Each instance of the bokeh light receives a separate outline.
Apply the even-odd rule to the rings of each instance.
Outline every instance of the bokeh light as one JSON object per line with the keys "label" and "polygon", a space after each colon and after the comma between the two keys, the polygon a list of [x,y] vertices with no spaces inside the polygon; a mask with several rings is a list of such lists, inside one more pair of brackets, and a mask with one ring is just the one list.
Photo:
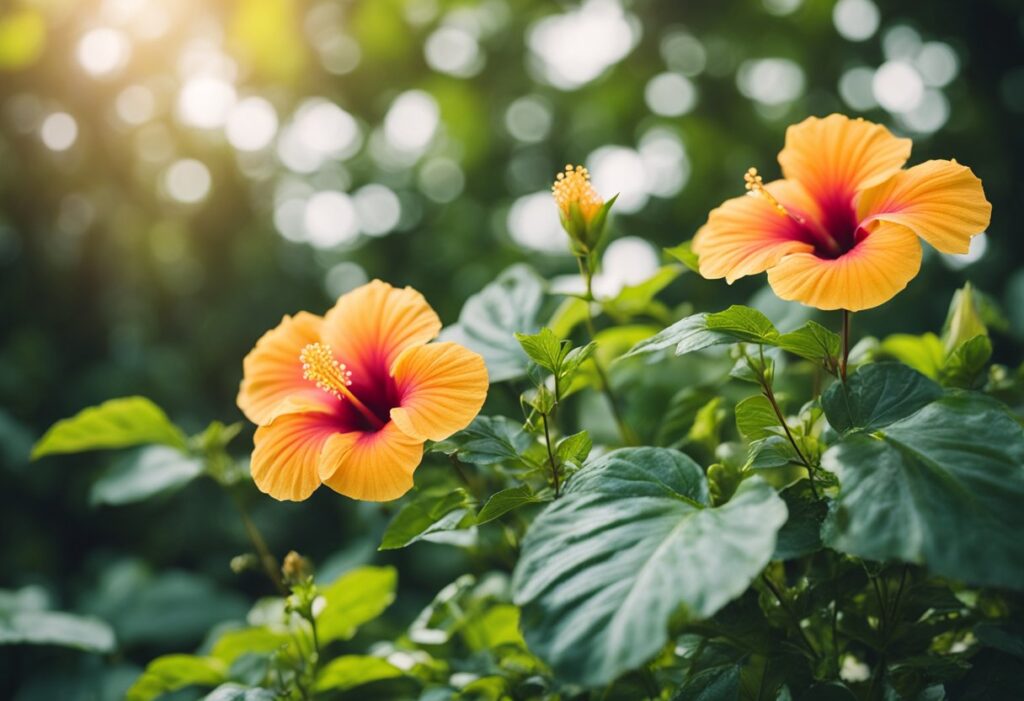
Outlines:
{"label": "bokeh light", "polygon": [[94,29],[83,35],[77,44],[77,58],[82,67],[92,76],[99,77],[111,74],[123,67],[128,60],[130,53],[130,45],[126,36],[121,32],[114,29],[104,27]]}
{"label": "bokeh light", "polygon": [[170,198],[178,202],[188,204],[200,202],[208,195],[211,185],[211,176],[207,167],[201,162],[195,159],[181,159],[170,165],[164,173],[163,184],[165,191]]}
{"label": "bokeh light", "polygon": [[69,114],[65,112],[57,112],[49,115],[43,120],[40,131],[40,136],[46,147],[54,151],[64,151],[70,148],[76,141],[78,134],[78,126],[76,120]]}

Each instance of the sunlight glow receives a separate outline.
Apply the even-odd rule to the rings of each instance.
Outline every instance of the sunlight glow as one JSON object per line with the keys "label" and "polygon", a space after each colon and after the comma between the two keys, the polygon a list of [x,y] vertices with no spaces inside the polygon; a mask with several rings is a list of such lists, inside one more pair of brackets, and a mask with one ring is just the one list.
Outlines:
{"label": "sunlight glow", "polygon": [[42,123],[40,133],[43,143],[50,149],[54,151],[64,151],[68,149],[75,143],[78,133],[77,123],[73,117],[65,112],[57,112],[46,117]]}
{"label": "sunlight glow", "polygon": [[130,54],[130,45],[125,35],[117,30],[103,27],[91,30],[81,37],[77,46],[77,58],[82,67],[90,74],[95,77],[106,76],[116,71],[126,63]]}

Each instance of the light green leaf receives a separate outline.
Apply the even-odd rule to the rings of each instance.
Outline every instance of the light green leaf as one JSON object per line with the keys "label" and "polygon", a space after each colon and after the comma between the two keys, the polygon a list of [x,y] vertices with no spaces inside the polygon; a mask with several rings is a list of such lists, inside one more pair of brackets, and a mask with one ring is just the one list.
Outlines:
{"label": "light green leaf", "polygon": [[522,556],[513,576],[514,602],[522,607],[522,626],[528,645],[566,681],[592,686],[604,684],[653,657],[668,640],[667,620],[680,609],[697,618],[710,616],[743,591],[768,562],[775,547],[776,533],[787,517],[784,503],[767,484],[755,477],[742,483],[730,503],[710,509],[708,487],[702,469],[684,454],[658,447],[615,450],[589,463],[569,481],[565,494],[546,508],[533,523],[524,540]]}
{"label": "light green leaf", "polygon": [[782,467],[796,460],[796,455],[790,443],[784,436],[772,435],[751,443],[746,468],[751,469],[768,469]]}
{"label": "light green leaf", "polygon": [[445,440],[434,444],[430,450],[450,455],[455,454],[464,462],[486,465],[517,460],[534,442],[533,437],[524,430],[521,423],[501,416],[478,416],[468,427]]}
{"label": "light green leaf", "polygon": [[699,272],[699,257],[693,252],[692,245],[692,241],[686,241],[674,247],[664,249],[666,253],[677,259],[693,272]]}
{"label": "light green leaf", "polygon": [[276,701],[277,695],[273,692],[267,689],[248,687],[234,683],[227,683],[220,686],[215,689],[209,694],[203,698],[203,701]]}
{"label": "light green leaf", "polygon": [[317,626],[321,641],[326,644],[335,640],[347,640],[354,636],[359,627],[377,618],[394,601],[397,584],[397,570],[393,567],[364,566],[347,573],[322,590],[326,604],[317,617]]}
{"label": "light green leaf", "polygon": [[778,340],[778,346],[784,350],[798,356],[820,364],[831,370],[835,365],[840,352],[841,340],[837,334],[813,321],[809,321],[796,330],[781,335]]}
{"label": "light green leaf", "polygon": [[396,678],[404,676],[404,672],[382,658],[362,655],[345,655],[334,659],[322,668],[317,676],[315,687],[316,692],[339,691],[346,691],[371,682]]}
{"label": "light green leaf", "polygon": [[537,334],[516,333],[515,337],[524,351],[534,363],[554,374],[558,372],[571,346],[570,342],[560,340],[550,328],[542,328]]}
{"label": "light green leaf", "polygon": [[187,439],[181,430],[170,421],[162,410],[145,397],[136,396],[110,400],[97,406],[84,409],[73,417],[59,421],[50,428],[34,447],[32,453],[33,459],[52,454],[71,453],[100,449],[129,447],[134,445],[151,444],[167,445],[183,451],[187,450]]}
{"label": "light green leaf", "polygon": [[581,431],[581,432],[568,436],[558,442],[555,453],[561,462],[569,462],[580,465],[586,460],[593,446],[593,443],[587,431]]}
{"label": "light green leaf", "polygon": [[896,334],[886,337],[880,345],[879,349],[883,355],[899,361],[932,379],[936,379],[944,361],[945,353],[942,342],[935,334],[927,333],[920,336],[905,334]]}
{"label": "light green leaf", "polygon": [[491,496],[480,510],[476,517],[476,523],[480,525],[490,522],[515,509],[527,504],[543,502],[545,499],[534,493],[529,485],[523,484],[518,486],[499,491]]}
{"label": "light green leaf", "polygon": [[713,331],[708,329],[706,321],[708,314],[701,313],[687,317],[671,325],[655,335],[636,344],[622,357],[627,358],[642,354],[657,352],[672,348],[677,356],[704,349],[712,346],[732,343],[736,341],[732,335],[722,331]]}
{"label": "light green leaf", "polygon": [[193,686],[214,687],[226,681],[227,665],[219,659],[181,654],[173,654],[156,658],[148,665],[143,673],[127,692],[126,701],[151,701],[167,693]]}
{"label": "light green leaf", "polygon": [[90,502],[95,505],[105,504],[118,505],[141,501],[161,493],[171,492],[181,488],[203,473],[203,461],[198,458],[190,458],[174,448],[158,445],[144,447],[138,452],[118,460],[92,486],[90,493]]}
{"label": "light green leaf", "polygon": [[913,413],[943,395],[941,387],[916,371],[899,363],[879,363],[864,366],[848,377],[847,383],[836,382],[823,393],[821,403],[827,419],[835,430],[843,434],[858,431],[869,432],[886,426]]}
{"label": "light green leaf", "polygon": [[991,341],[986,335],[978,335],[960,344],[946,359],[939,373],[939,378],[944,385],[968,389],[973,387],[978,381],[993,352]]}
{"label": "light green leaf", "polygon": [[227,631],[218,638],[211,651],[211,656],[216,658],[230,665],[240,657],[246,654],[266,654],[293,645],[293,637],[287,633],[275,631],[264,627],[253,627]]}
{"label": "light green leaf", "polygon": [[764,438],[774,434],[774,429],[779,427],[779,420],[772,407],[771,403],[762,395],[753,395],[743,400],[736,405],[735,414],[737,428],[742,436],[748,441],[752,441]]}
{"label": "light green leaf", "polygon": [[947,354],[951,354],[963,344],[978,336],[988,336],[988,330],[983,320],[978,306],[975,302],[975,293],[970,283],[966,283],[964,287],[956,291],[952,298],[943,330],[943,345]]}
{"label": "light green leaf", "polygon": [[457,342],[481,354],[486,362],[491,383],[496,383],[525,376],[528,364],[528,357],[515,341],[514,332],[531,333],[539,327],[536,319],[543,297],[543,290],[540,278],[527,265],[516,265],[507,269],[481,291],[468,299],[461,312],[458,323],[445,329],[441,335],[442,340]]}
{"label": "light green leaf", "polygon": [[684,270],[677,265],[668,265],[660,268],[648,279],[638,284],[626,286],[612,299],[602,300],[601,304],[606,313],[619,320],[625,322],[637,316],[645,314],[659,318],[669,312],[665,306],[655,300],[656,295],[675,280]]}
{"label": "light green leaf", "polygon": [[462,524],[469,512],[469,498],[465,490],[459,488],[452,491],[438,492],[426,492],[417,495],[396,514],[384,532],[379,550],[399,549],[416,542],[433,533],[456,529]]}
{"label": "light green leaf", "polygon": [[997,403],[978,394],[943,398],[884,429],[879,438],[859,433],[830,448],[823,457],[823,466],[838,476],[841,487],[827,544],[846,553],[877,560],[893,559],[923,564],[937,574],[973,584],[1024,588],[1024,509],[1024,428]]}
{"label": "light green leaf", "polygon": [[706,318],[706,326],[708,330],[727,333],[738,341],[766,344],[776,344],[780,336],[771,321],[762,313],[755,309],[740,305],[734,305],[721,312],[708,314]]}
{"label": "light green leaf", "polygon": [[33,607],[28,608],[0,610],[0,645],[11,644],[50,645],[74,648],[90,652],[105,653],[111,652],[116,644],[114,632],[110,626],[100,619],[61,612],[41,610]]}

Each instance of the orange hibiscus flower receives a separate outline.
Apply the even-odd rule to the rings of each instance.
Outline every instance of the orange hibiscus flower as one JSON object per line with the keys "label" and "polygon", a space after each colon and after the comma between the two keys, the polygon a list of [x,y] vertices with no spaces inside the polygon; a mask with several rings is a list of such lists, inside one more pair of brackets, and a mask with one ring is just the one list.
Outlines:
{"label": "orange hibiscus flower", "polygon": [[413,486],[412,474],[421,461],[424,441],[440,440],[467,426],[480,411],[489,386],[485,363],[479,355],[459,345],[447,342],[429,343],[440,331],[441,321],[420,293],[410,288],[398,289],[377,280],[344,295],[323,318],[306,312],[284,318],[278,326],[264,335],[244,360],[244,375],[236,402],[247,418],[257,424],[251,466],[257,488],[280,500],[304,500],[323,483],[350,498],[382,502],[400,497]]}
{"label": "orange hibiscus flower", "polygon": [[897,295],[919,271],[922,251],[918,236],[943,253],[967,253],[971,237],[987,229],[992,209],[984,194],[981,182],[968,168],[951,160],[931,160],[903,171],[911,150],[911,140],[896,138],[883,126],[834,114],[824,118],[809,118],[787,130],[785,146],[778,158],[785,178],[765,185],[754,168],[745,175],[750,196],[730,199],[713,211],[694,239],[693,250],[699,257],[700,274],[708,278],[724,278],[730,283],[741,277],[767,271],[769,283],[779,297],[823,309],[863,310],[877,306]]}

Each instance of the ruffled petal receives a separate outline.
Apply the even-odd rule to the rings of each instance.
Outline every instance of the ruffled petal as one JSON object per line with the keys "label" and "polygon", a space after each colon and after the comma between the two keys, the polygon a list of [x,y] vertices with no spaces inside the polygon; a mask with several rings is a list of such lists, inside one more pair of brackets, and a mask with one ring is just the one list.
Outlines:
{"label": "ruffled petal", "polygon": [[251,457],[251,470],[254,481],[260,490],[279,500],[299,501],[308,498],[321,483],[318,470],[322,450],[332,436],[337,434],[338,427],[336,421],[331,415],[322,413],[292,413],[279,416],[271,423],[257,428],[254,439],[255,447]]}
{"label": "ruffled petal", "polygon": [[875,307],[889,300],[905,287],[919,272],[922,254],[920,243],[914,233],[905,227],[880,221],[873,230],[850,251],[835,259],[821,258],[809,253],[798,253],[786,257],[768,271],[768,280],[775,293],[782,299],[798,302],[824,310],[844,309],[858,311]]}
{"label": "ruffled petal", "polygon": [[885,182],[861,192],[858,201],[858,216],[863,220],[882,220],[906,226],[938,250],[947,253],[962,254],[968,252],[971,237],[984,231],[989,225],[992,207],[986,198],[981,182],[969,168],[953,161],[931,160],[899,173]]}
{"label": "ruffled petal", "polygon": [[285,316],[278,326],[264,334],[243,361],[243,377],[236,403],[248,419],[257,424],[267,424],[279,415],[310,409],[324,404],[326,395],[303,377],[302,365],[299,359],[301,351],[307,344],[319,341],[323,318],[306,312],[301,312],[294,316]]}
{"label": "ruffled petal", "polygon": [[[814,247],[810,242],[809,232],[763,197],[745,195],[728,200],[710,213],[708,221],[697,233],[693,241],[693,250],[698,255],[700,274],[709,279],[725,278],[729,284],[744,276],[762,273],[788,254],[813,251]],[[794,183],[774,181],[765,188],[790,211],[812,218],[817,216],[816,207]]]}
{"label": "ruffled petal", "polygon": [[904,165],[910,155],[912,143],[909,139],[896,138],[883,126],[860,119],[851,119],[839,113],[823,118],[811,117],[787,129],[785,146],[778,158],[785,178],[797,180],[826,208],[845,207],[856,192],[891,177]]}
{"label": "ruffled petal", "polygon": [[340,297],[334,307],[324,316],[323,340],[331,346],[336,357],[352,371],[353,392],[363,399],[365,389],[371,394],[379,391],[379,387],[387,381],[388,371],[399,354],[408,347],[424,344],[434,338],[441,329],[440,319],[420,293],[409,287],[398,289],[377,279]]}
{"label": "ruffled petal", "polygon": [[401,431],[393,422],[389,422],[382,430],[374,432],[350,432],[333,435],[327,443],[319,462],[319,475],[324,484],[344,495],[354,499],[369,501],[388,501],[402,497],[413,485],[413,472],[422,460],[422,441],[411,438]]}
{"label": "ruffled petal", "polygon": [[455,343],[441,342],[406,349],[395,361],[392,371],[400,397],[400,405],[390,411],[391,419],[405,434],[420,440],[441,440],[466,427],[480,411],[486,397],[489,381],[483,357]]}

